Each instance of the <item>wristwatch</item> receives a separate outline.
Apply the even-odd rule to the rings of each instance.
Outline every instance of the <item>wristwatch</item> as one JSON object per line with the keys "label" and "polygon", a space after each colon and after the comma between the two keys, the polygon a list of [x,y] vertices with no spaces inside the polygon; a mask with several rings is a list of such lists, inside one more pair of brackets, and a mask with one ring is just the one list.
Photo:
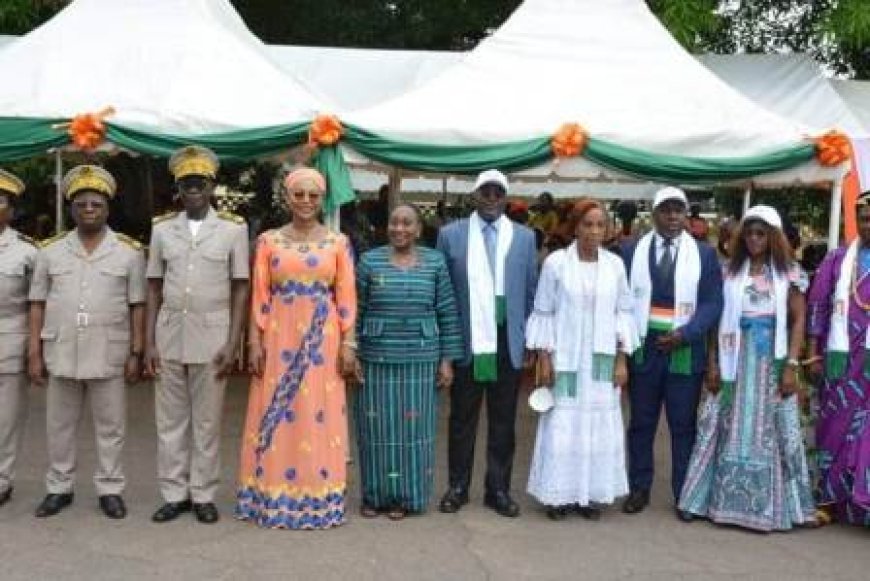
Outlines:
{"label": "wristwatch", "polygon": [[794,358],[789,358],[786,362],[787,366],[795,368],[799,368],[801,365],[799,360]]}

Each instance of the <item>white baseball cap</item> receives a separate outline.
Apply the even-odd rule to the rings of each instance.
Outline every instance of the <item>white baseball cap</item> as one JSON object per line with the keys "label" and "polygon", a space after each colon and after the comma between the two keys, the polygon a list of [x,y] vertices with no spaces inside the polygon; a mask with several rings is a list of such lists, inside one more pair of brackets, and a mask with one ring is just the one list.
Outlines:
{"label": "white baseball cap", "polygon": [[501,187],[506,193],[509,188],[508,178],[501,172],[495,169],[492,169],[481,172],[478,176],[473,189],[476,191],[486,184],[495,184]]}
{"label": "white baseball cap", "polygon": [[782,229],[782,220],[777,210],[770,206],[766,205],[757,205],[750,208],[743,217],[742,222],[745,223],[751,220],[758,220],[778,229]]}
{"label": "white baseball cap", "polygon": [[679,188],[669,186],[661,189],[656,192],[652,208],[655,210],[658,206],[666,201],[675,200],[682,202],[688,209],[688,201],[685,193]]}

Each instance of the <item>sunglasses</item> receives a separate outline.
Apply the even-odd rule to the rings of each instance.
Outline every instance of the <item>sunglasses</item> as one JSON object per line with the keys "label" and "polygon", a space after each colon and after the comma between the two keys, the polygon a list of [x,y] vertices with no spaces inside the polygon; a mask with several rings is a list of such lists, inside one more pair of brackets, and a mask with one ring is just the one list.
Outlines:
{"label": "sunglasses", "polygon": [[202,190],[206,188],[209,182],[208,178],[195,176],[196,177],[186,177],[179,181],[179,188],[182,190],[186,190],[195,189]]}
{"label": "sunglasses", "polygon": [[766,230],[762,228],[746,228],[743,233],[744,237],[749,238],[755,237],[756,238],[765,238],[768,234]]}
{"label": "sunglasses", "polygon": [[294,201],[301,202],[307,200],[313,202],[319,201],[322,197],[322,192],[315,190],[298,190],[290,192],[290,196]]}

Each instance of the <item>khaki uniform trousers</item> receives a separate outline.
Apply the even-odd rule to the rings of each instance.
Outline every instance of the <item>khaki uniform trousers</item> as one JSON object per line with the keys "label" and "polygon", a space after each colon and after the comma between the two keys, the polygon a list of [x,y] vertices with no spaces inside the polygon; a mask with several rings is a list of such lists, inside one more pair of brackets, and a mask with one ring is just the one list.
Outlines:
{"label": "khaki uniform trousers", "polygon": [[27,379],[24,373],[11,373],[9,374],[0,374],[0,494],[12,487],[15,474],[15,464],[22,440],[21,436],[26,418],[28,405]]}
{"label": "khaki uniform trousers", "polygon": [[99,496],[123,493],[125,481],[121,463],[121,455],[125,439],[126,419],[126,403],[125,382],[123,377],[100,379],[78,380],[49,376],[47,402],[47,436],[50,467],[46,479],[47,491],[51,494],[72,493],[75,481],[77,432],[86,395],[90,401],[95,434],[98,461],[94,479],[96,489]]}
{"label": "khaki uniform trousers", "polygon": [[158,475],[161,494],[166,502],[180,502],[189,498],[196,503],[214,502],[220,480],[220,433],[226,378],[220,379],[216,377],[216,367],[212,364],[187,364],[163,359],[161,363],[160,374],[156,384],[155,407],[158,442]]}

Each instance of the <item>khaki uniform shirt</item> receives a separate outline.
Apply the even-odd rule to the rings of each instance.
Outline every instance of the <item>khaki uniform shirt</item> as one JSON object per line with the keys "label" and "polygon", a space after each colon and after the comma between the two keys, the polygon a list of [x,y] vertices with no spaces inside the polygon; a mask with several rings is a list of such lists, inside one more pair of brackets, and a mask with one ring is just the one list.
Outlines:
{"label": "khaki uniform shirt", "polygon": [[247,280],[249,276],[249,252],[248,231],[244,220],[234,215],[216,212],[210,209],[194,238],[184,212],[158,222],[153,226],[147,273],[148,279],[163,279],[163,300],[156,324],[155,340],[160,358],[188,364],[202,364],[210,362],[216,354],[228,341],[229,335],[232,280]]}
{"label": "khaki uniform shirt", "polygon": [[38,251],[34,243],[7,226],[0,236],[0,374],[22,373],[25,369],[25,354],[27,342],[28,324],[27,320],[29,287]]}
{"label": "khaki uniform shirt", "polygon": [[45,301],[45,318],[41,334],[45,362],[50,375],[78,380],[111,378],[121,375],[130,351],[130,305],[144,303],[146,294],[145,261],[141,245],[108,229],[107,235],[91,255],[87,254],[75,230],[46,244],[38,254],[30,292],[31,301]]}

